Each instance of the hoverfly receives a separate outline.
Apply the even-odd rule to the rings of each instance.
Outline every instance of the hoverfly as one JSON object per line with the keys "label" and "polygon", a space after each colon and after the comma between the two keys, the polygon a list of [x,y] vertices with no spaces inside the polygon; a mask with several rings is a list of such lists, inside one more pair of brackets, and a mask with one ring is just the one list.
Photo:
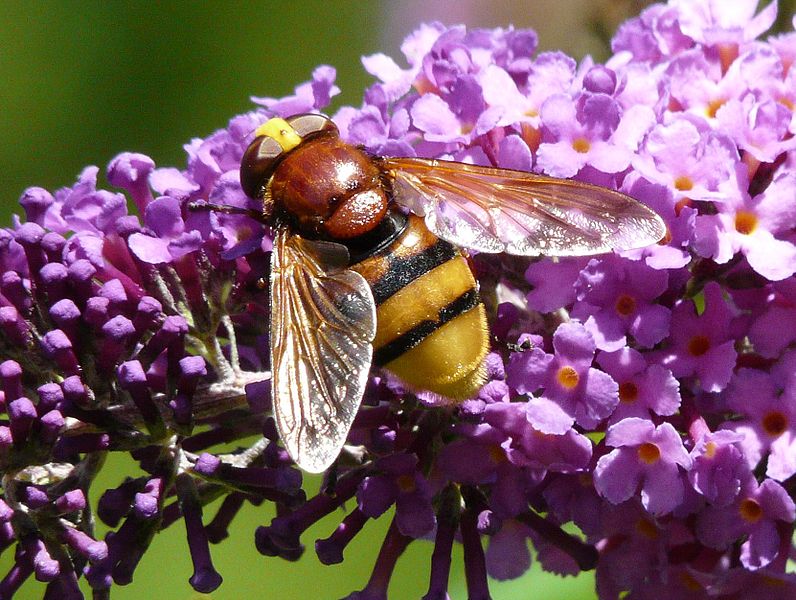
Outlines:
{"label": "hoverfly", "polygon": [[382,366],[410,385],[459,400],[473,396],[486,379],[483,364],[489,344],[485,309],[479,298],[477,283],[461,248],[482,252],[524,255],[577,256],[643,247],[661,240],[666,228],[658,214],[622,193],[577,181],[557,179],[531,173],[434,159],[376,157],[343,141],[332,119],[319,114],[300,114],[284,119],[274,117],[259,127],[241,162],[240,178],[244,192],[263,203],[263,219],[275,232],[271,265],[271,325],[270,342],[273,408],[279,433],[291,457],[307,472],[322,472],[336,459],[344,444],[363,395],[371,364]]}

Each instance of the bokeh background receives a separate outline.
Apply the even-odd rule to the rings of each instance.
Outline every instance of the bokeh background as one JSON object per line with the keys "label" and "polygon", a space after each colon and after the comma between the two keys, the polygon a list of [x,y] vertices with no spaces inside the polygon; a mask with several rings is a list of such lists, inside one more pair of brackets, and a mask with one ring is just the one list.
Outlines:
{"label": "bokeh background", "polygon": [[[608,57],[608,40],[616,25],[649,3],[642,0],[528,0],[524,1],[432,0],[233,2],[173,3],[104,1],[36,2],[5,0],[0,7],[0,223],[9,224],[20,193],[33,184],[53,190],[72,183],[85,165],[96,164],[103,170],[111,158],[125,149],[149,154],[159,166],[184,166],[183,143],[224,126],[230,117],[251,108],[249,96],[286,96],[322,62],[336,67],[341,91],[329,112],[344,104],[360,105],[362,92],[372,79],[361,67],[360,56],[384,51],[405,65],[399,50],[401,40],[422,21],[439,20],[447,24],[463,23],[473,27],[533,27],[539,34],[541,50],[560,49],[579,59],[589,53],[598,61]],[[333,515],[306,534],[307,554],[296,564],[259,556],[253,545],[253,530],[273,517],[269,509],[248,507],[234,522],[229,539],[212,548],[215,565],[226,581],[211,597],[195,593],[187,583],[192,571],[181,523],[155,538],[129,586],[114,589],[113,598],[195,599],[304,598],[339,598],[365,585],[389,519],[369,524],[349,547],[343,565],[322,566],[313,555],[312,541],[330,534],[343,514]],[[535,600],[594,599],[592,574],[566,579],[545,575],[535,568],[521,580],[492,584],[493,598]],[[393,576],[390,599],[416,599],[426,592],[431,543],[412,543]],[[135,464],[116,458],[106,467],[105,487],[116,486],[125,474],[135,474]],[[455,551],[450,594],[455,599],[467,597],[461,570],[461,550]],[[29,581],[17,598],[41,598],[44,586]],[[780,0],[780,22],[787,25],[794,12],[794,0]],[[0,557],[0,578],[11,564],[9,555]]]}

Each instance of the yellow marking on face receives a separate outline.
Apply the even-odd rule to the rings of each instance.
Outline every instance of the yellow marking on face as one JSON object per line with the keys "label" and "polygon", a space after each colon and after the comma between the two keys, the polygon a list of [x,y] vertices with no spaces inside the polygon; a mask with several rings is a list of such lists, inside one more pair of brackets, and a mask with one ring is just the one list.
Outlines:
{"label": "yellow marking on face", "polygon": [[254,133],[255,137],[266,136],[275,140],[280,146],[284,152],[291,150],[300,144],[302,139],[296,132],[293,127],[282,118],[275,117],[270,119],[265,123],[257,128]]}

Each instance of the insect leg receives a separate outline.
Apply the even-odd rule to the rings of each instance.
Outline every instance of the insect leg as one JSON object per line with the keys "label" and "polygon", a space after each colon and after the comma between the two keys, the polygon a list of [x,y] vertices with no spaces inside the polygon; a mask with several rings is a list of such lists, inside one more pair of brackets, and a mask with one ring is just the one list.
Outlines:
{"label": "insect leg", "polygon": [[263,216],[262,212],[258,210],[233,206],[210,203],[201,200],[199,201],[193,201],[188,203],[188,209],[191,211],[211,211],[220,212],[226,214],[239,214],[246,215],[261,222],[263,221]]}

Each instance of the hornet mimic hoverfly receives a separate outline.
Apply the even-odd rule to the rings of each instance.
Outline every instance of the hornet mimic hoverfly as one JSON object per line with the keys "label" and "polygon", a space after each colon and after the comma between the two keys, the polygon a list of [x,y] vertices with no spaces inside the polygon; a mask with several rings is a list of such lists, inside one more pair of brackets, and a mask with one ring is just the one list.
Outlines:
{"label": "hornet mimic hoverfly", "polygon": [[263,219],[274,231],[270,287],[271,321],[270,342],[273,408],[279,433],[291,457],[307,472],[322,472],[335,460],[343,446],[360,403],[372,363],[386,368],[411,386],[459,400],[473,396],[486,379],[483,364],[489,345],[485,309],[479,298],[477,282],[460,247],[488,253],[560,256],[587,255],[641,247],[660,241],[666,229],[658,214],[624,194],[582,182],[551,178],[531,173],[433,159],[379,157],[342,141],[333,121],[320,114],[302,114],[283,119],[274,117],[259,127],[241,162],[240,179],[244,192],[263,203]]}

